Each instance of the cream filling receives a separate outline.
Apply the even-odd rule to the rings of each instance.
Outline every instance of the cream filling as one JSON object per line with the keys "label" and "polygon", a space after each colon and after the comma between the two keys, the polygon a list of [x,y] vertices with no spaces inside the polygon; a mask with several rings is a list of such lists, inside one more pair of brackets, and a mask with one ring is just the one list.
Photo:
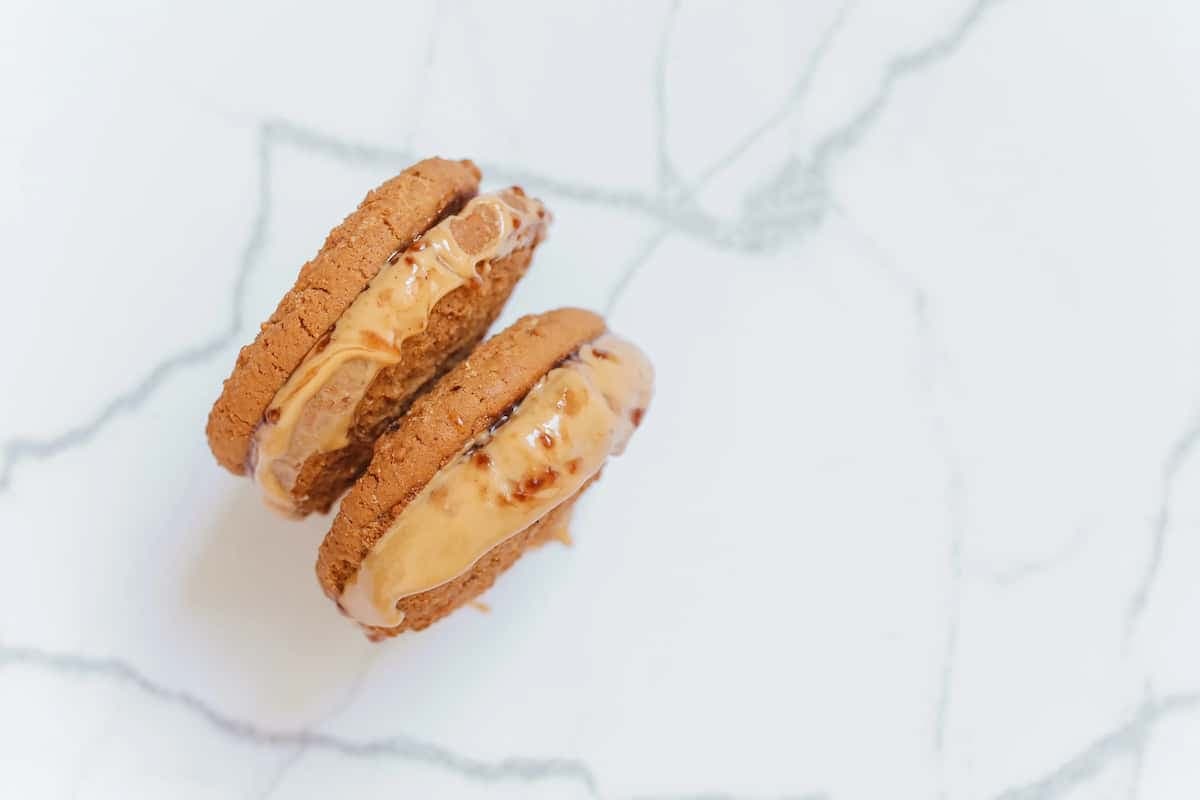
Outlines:
{"label": "cream filling", "polygon": [[[255,434],[252,451],[253,470],[267,503],[288,514],[295,510],[294,488],[301,466],[312,456],[337,450],[349,444],[349,431],[360,401],[378,372],[401,361],[404,341],[426,329],[432,309],[441,299],[470,280],[477,280],[490,263],[534,242],[542,236],[549,217],[541,203],[514,189],[473,198],[459,214],[449,217],[427,231],[415,245],[393,256],[337,321],[328,338],[318,342],[276,394]],[[477,249],[469,253],[455,236],[455,227],[472,214],[482,214],[493,234]]]}
{"label": "cream filling", "polygon": [[343,589],[339,603],[346,614],[366,626],[397,627],[405,616],[396,606],[403,598],[432,589],[466,573],[488,551],[530,526],[571,496],[601,468],[608,455],[621,452],[652,396],[653,369],[643,354],[632,344],[606,333],[545,375],[506,420],[442,468],[396,518]]}

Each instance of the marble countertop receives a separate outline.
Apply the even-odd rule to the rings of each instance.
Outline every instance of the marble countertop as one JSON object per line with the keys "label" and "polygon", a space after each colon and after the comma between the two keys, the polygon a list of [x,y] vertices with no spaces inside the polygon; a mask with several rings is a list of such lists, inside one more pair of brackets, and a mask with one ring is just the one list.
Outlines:
{"label": "marble countertop", "polygon": [[[110,7],[7,4],[0,13],[4,126],[0,127],[0,223],[7,249],[0,431],[0,794],[6,797],[1027,798],[1196,798],[1200,790],[1200,324],[1196,186],[1200,186],[1200,10],[1173,2],[859,2],[542,5],[507,3],[172,5],[127,0]],[[557,224],[504,318],[566,304],[595,307],[649,351],[658,366],[658,394],[641,432],[575,514],[573,547],[550,546],[525,558],[485,596],[490,612],[466,609],[427,631],[373,646],[333,611],[313,579],[314,551],[329,521],[282,522],[211,459],[203,420],[235,355],[333,225],[380,179],[430,153],[477,159],[490,187],[517,181],[554,208]]]}

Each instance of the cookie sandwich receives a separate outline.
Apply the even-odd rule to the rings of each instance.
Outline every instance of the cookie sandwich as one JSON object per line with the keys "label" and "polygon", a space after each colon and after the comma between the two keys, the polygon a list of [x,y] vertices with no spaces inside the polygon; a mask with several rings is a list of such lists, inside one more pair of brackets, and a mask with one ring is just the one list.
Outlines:
{"label": "cookie sandwich", "polygon": [[380,437],[368,468],[346,496],[320,548],[316,570],[324,592],[374,639],[424,628],[479,595],[526,551],[561,535],[573,505],[599,475],[609,455],[620,453],[647,409],[653,390],[653,368],[636,346],[608,331],[602,317],[580,309],[562,309],[521,319],[480,346],[414,402],[397,427]]}
{"label": "cookie sandwich", "polygon": [[551,218],[544,206],[517,187],[478,195],[480,172],[471,161],[424,159],[378,187],[331,233],[251,343],[243,348],[208,418],[207,438],[218,463],[234,473],[252,475],[270,506],[294,517],[328,509],[367,467],[375,440],[405,412],[422,389],[465,357],[478,344],[527,268]]}

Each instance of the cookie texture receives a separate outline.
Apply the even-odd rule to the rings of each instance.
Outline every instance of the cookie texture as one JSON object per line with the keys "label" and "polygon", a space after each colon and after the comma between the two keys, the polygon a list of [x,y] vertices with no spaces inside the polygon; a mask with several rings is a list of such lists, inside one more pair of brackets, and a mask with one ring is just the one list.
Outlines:
{"label": "cookie texture", "polygon": [[[484,343],[416,400],[397,428],[379,438],[367,470],[342,501],[338,515],[319,549],[316,571],[325,593],[336,602],[346,583],[397,516],[439,470],[523,398],[540,378],[582,345],[605,331],[604,319],[590,311],[568,308],[522,318]],[[448,594],[426,599],[428,607],[415,600],[414,615],[400,629],[417,627],[426,617],[431,622],[469,598],[465,592],[486,579],[478,594],[537,537],[534,526],[510,540],[512,552],[497,546],[466,576],[407,600],[444,591]],[[461,583],[457,595],[450,588]],[[475,581],[466,580],[477,572]]]}
{"label": "cookie texture", "polygon": [[413,398],[440,376],[460,362],[475,348],[504,306],[513,289],[531,263],[535,245],[515,251],[504,258],[493,261],[480,282],[467,284],[450,293],[433,307],[427,329],[404,341],[402,361],[382,371],[371,384],[356,410],[347,445],[337,450],[312,456],[303,465],[292,491],[298,513],[326,512],[370,462],[375,442],[395,420],[407,410]]}
{"label": "cookie texture", "polygon": [[556,531],[566,528],[575,504],[592,483],[599,479],[597,475],[584,484],[578,491],[537,522],[488,551],[470,570],[457,578],[433,589],[404,598],[397,606],[405,615],[401,625],[391,628],[364,626],[368,637],[376,642],[410,630],[421,630],[474,599],[491,587],[499,576],[510,567],[527,551],[541,546],[556,537]]}
{"label": "cookie texture", "polygon": [[241,349],[234,368],[208,418],[207,435],[211,450],[220,464],[236,474],[245,474],[253,434],[271,400],[316,342],[323,336],[393,253],[408,246],[430,227],[460,209],[478,190],[480,172],[472,162],[432,158],[417,163],[369,193],[357,209],[330,233],[318,254],[301,269],[296,282],[264,324],[253,342]]}

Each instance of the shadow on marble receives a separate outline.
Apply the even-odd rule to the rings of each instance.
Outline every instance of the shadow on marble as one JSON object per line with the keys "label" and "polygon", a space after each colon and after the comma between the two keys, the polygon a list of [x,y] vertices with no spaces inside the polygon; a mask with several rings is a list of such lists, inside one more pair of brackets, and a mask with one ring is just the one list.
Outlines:
{"label": "shadow on marble", "polygon": [[237,683],[256,699],[262,713],[270,717],[305,717],[338,701],[361,673],[376,650],[335,609],[321,591],[313,571],[317,547],[331,520],[319,515],[303,521],[285,520],[264,507],[253,485],[247,481],[228,497],[228,505],[213,515],[208,529],[197,533],[204,541],[187,577],[183,598],[196,630],[197,655],[219,671],[224,681]]}

